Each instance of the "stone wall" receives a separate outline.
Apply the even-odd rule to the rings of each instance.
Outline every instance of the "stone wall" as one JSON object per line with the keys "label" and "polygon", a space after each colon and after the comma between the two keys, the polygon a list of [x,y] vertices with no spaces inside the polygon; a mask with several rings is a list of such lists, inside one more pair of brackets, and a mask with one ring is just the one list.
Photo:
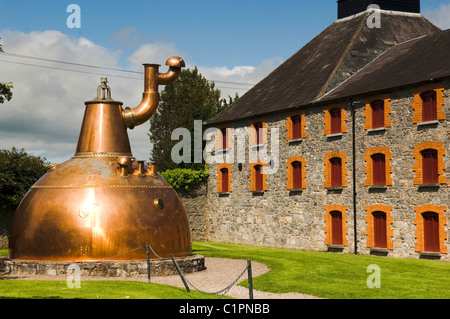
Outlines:
{"label": "stone wall", "polygon": [[[344,116],[347,132],[331,137],[324,135],[326,105],[307,108],[306,113],[306,137],[294,142],[287,142],[286,114],[270,114],[265,117],[268,143],[259,149],[270,155],[274,144],[270,142],[275,128],[279,130],[279,167],[276,173],[267,176],[267,191],[255,193],[250,191],[250,155],[258,150],[249,146],[249,136],[246,140],[245,160],[239,164],[237,139],[233,141],[234,160],[231,164],[231,192],[222,194],[217,192],[217,164],[210,164],[209,190],[208,194],[207,239],[213,241],[319,251],[336,250],[328,241],[326,212],[337,205],[345,209],[344,244],[337,249],[346,253],[354,253],[354,239],[356,230],[358,254],[380,254],[379,250],[369,248],[370,226],[366,218],[372,207],[392,206],[390,213],[392,224],[388,223],[392,233],[392,248],[381,252],[390,256],[419,258],[417,233],[416,208],[428,204],[446,208],[440,222],[443,247],[449,247],[449,225],[450,213],[448,208],[449,194],[447,182],[434,187],[420,187],[414,183],[415,171],[415,159],[413,155],[416,145],[429,141],[443,142],[446,153],[443,157],[443,164],[447,169],[442,172],[450,182],[449,138],[450,98],[449,83],[439,84],[446,89],[443,94],[446,102],[443,110],[447,117],[429,125],[413,124],[414,110],[412,106],[414,88],[393,92],[388,96],[391,110],[388,116],[391,125],[383,130],[364,130],[366,120],[365,115],[366,103],[363,97],[354,97],[356,132],[355,138],[356,142],[356,224],[354,219],[353,198],[353,170],[352,109],[344,104]],[[392,185],[377,188],[366,185],[367,172],[366,151],[376,147],[389,147],[392,157],[390,163],[392,167]],[[343,168],[346,182],[341,189],[325,188],[325,157],[332,152],[344,153],[347,160]],[[287,190],[287,160],[293,156],[303,156],[306,163],[306,188],[294,191]],[[231,124],[235,133],[240,130],[245,131],[252,122],[248,120],[240,120]],[[440,260],[450,260],[447,253],[441,253]]]}
{"label": "stone wall", "polygon": [[207,181],[201,183],[193,189],[187,194],[180,194],[180,197],[186,209],[191,229],[191,236],[192,240],[197,241],[204,241],[206,238],[206,217],[208,197],[207,196],[208,189],[207,188]]}

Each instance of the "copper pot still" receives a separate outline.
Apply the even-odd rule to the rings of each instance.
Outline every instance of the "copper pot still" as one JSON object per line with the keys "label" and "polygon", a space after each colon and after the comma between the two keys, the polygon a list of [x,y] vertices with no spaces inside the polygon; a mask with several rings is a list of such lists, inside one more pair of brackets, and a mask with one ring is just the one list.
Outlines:
{"label": "copper pot still", "polygon": [[[135,108],[122,108],[123,103],[112,99],[106,77],[102,78],[95,100],[85,102],[86,107],[75,155],[67,161],[55,166],[35,183],[24,197],[13,218],[9,243],[10,255],[12,259],[69,261],[110,259],[115,260],[141,260],[147,258],[146,245],[147,241],[159,257],[183,257],[191,254],[191,233],[186,211],[179,197],[170,184],[157,174],[155,164],[148,166],[142,161],[136,161],[131,151],[127,130],[146,122],[156,111],[159,101],[158,87],[176,80],[185,64],[182,58],[172,57],[167,60],[168,72],[161,74],[157,64],[145,64],[145,82],[142,102]],[[151,260],[156,258],[155,253],[150,253]]]}

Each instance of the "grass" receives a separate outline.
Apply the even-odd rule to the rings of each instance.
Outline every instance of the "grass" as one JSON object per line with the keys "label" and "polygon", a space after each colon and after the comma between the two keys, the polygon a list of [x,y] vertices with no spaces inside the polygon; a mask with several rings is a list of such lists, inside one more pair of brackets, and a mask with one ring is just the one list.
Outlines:
{"label": "grass", "polygon": [[[350,299],[417,299],[450,298],[450,263],[446,262],[357,255],[287,250],[228,244],[194,242],[193,247],[194,252],[209,257],[248,259],[266,264],[271,270],[267,273],[253,279],[254,289],[264,291],[277,293],[298,292],[325,298]],[[373,264],[380,266],[380,278],[381,288],[368,288],[367,281],[372,272],[367,272],[367,267]],[[244,281],[241,285],[248,287],[248,282]]]}
{"label": "grass", "polygon": [[9,253],[8,249],[0,249],[0,257],[3,256],[8,256],[9,254]]}
{"label": "grass", "polygon": [[203,295],[198,292],[194,291],[187,293],[185,289],[159,284],[151,284],[142,282],[126,281],[81,281],[81,286],[79,289],[75,288],[69,289],[65,281],[40,281],[18,280],[0,280],[0,298],[54,299],[205,299],[209,298],[218,300],[218,296]]}
{"label": "grass", "polygon": [[[193,253],[210,257],[246,259],[266,264],[271,270],[266,274],[253,278],[254,286],[256,290],[278,293],[297,292],[325,298],[342,299],[435,299],[450,299],[450,263],[446,262],[369,256],[288,250],[219,243],[193,242]],[[81,289],[69,289],[65,281],[36,281],[0,280],[0,298],[56,298],[119,299],[123,298],[138,299],[217,299],[218,295],[205,295],[192,290],[189,294],[184,289],[165,285],[128,281],[81,281]],[[367,272],[367,266],[377,264],[381,271],[381,288],[368,289],[366,280],[372,274]],[[240,285],[248,288],[248,283],[245,279]]]}

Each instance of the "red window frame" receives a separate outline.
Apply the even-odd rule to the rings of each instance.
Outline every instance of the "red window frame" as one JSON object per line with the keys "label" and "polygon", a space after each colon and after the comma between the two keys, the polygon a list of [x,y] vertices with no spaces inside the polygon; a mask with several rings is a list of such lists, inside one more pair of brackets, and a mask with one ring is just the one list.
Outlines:
{"label": "red window frame", "polygon": [[385,118],[384,101],[382,100],[378,100],[371,103],[372,113],[372,128],[380,128],[385,127]]}
{"label": "red window frame", "polygon": [[254,166],[255,190],[257,191],[263,191],[263,166],[261,165],[256,165]]}
{"label": "red window frame", "polygon": [[220,170],[221,174],[221,183],[222,181],[221,190],[223,192],[229,192],[229,172],[227,168],[223,168]]}
{"label": "red window frame", "polygon": [[386,167],[385,154],[378,153],[371,156],[372,160],[373,183],[373,185],[386,185]]}
{"label": "red window frame", "polygon": [[427,149],[420,152],[422,156],[422,184],[434,184],[438,183],[439,178],[438,167],[438,151],[434,149]]}
{"label": "red window frame", "polygon": [[292,165],[292,174],[293,189],[301,189],[302,187],[302,163],[298,161],[294,161],[291,165]]}
{"label": "red window frame", "polygon": [[437,96],[436,91],[427,91],[421,94],[420,94],[422,101],[422,122],[437,120]]}
{"label": "red window frame", "polygon": [[261,122],[256,122],[258,123],[254,123],[253,126],[255,130],[255,137],[256,145],[264,144],[263,143],[263,123]]}
{"label": "red window frame", "polygon": [[221,129],[220,129],[222,137],[222,149],[224,149],[224,150],[228,148],[228,135],[227,137],[228,130],[227,128],[223,128]]}
{"label": "red window frame", "polygon": [[342,187],[342,159],[338,157],[335,157],[330,159],[330,169],[331,177],[330,175],[331,181],[331,187]]}
{"label": "red window frame", "polygon": [[292,139],[299,139],[302,137],[301,134],[301,115],[298,115],[291,117],[292,125]]}
{"label": "red window frame", "polygon": [[387,243],[386,222],[386,213],[379,211],[377,211],[372,213],[373,217],[374,237],[374,246],[380,248],[387,248]]}
{"label": "red window frame", "polygon": [[342,129],[341,108],[334,108],[329,111],[330,117],[330,132],[331,134],[335,134],[342,133]]}
{"label": "red window frame", "polygon": [[342,245],[343,243],[343,238],[342,233],[343,229],[342,220],[342,213],[339,211],[332,211],[331,213],[330,211],[331,219],[332,245]]}
{"label": "red window frame", "polygon": [[426,212],[422,214],[423,218],[423,223],[424,245],[424,251],[435,252],[440,252],[439,237],[439,214],[432,212]]}

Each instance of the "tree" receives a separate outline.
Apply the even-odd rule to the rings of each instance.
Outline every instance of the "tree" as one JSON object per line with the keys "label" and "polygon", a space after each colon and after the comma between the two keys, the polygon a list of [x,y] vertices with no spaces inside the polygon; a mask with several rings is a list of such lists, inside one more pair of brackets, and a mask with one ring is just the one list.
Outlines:
{"label": "tree", "polygon": [[0,207],[5,208],[16,208],[20,203],[23,197],[33,184],[49,170],[49,163],[47,163],[45,158],[29,155],[22,148],[20,151],[13,147],[11,150],[0,150]]}
{"label": "tree", "polygon": [[[178,141],[171,141],[172,132],[177,128],[187,128],[191,133],[193,144],[193,138],[194,120],[206,121],[222,111],[234,101],[230,96],[228,101],[220,98],[221,91],[216,89],[214,83],[210,82],[199,73],[196,67],[192,70],[188,69],[182,71],[178,80],[167,85],[161,95],[161,101],[157,111],[150,121],[150,140],[153,145],[151,160],[157,164],[160,171],[177,168],[188,168],[196,170],[200,170],[204,169],[204,164],[192,163],[187,163],[175,164],[171,158],[171,151],[173,147]],[[236,94],[235,99],[239,98]]]}
{"label": "tree", "polygon": [[[12,96],[12,90],[11,90],[13,87],[11,82],[8,82],[4,83],[0,83],[0,104],[4,103],[5,99],[8,101],[11,100]],[[0,43],[0,52],[3,52],[2,46]]]}

